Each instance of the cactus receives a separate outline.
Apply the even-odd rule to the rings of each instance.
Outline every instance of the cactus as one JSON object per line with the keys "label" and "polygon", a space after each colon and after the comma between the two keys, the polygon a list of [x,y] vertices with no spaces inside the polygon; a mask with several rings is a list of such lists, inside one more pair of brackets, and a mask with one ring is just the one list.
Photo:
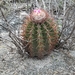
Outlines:
{"label": "cactus", "polygon": [[27,40],[29,42],[25,43],[24,44],[25,48],[26,46],[26,51],[27,51],[30,57],[35,57],[42,58],[46,55],[50,54],[50,53],[55,47],[55,46],[58,42],[58,32],[56,23],[54,21],[45,10],[41,9],[36,9],[31,12],[30,17],[29,17],[24,21],[26,22],[22,25],[22,29],[23,31],[21,35],[23,40]]}

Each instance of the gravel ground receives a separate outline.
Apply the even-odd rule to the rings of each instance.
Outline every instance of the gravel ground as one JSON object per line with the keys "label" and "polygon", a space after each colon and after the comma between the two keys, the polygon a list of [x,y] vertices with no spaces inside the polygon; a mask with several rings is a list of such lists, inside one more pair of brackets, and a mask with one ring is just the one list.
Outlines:
{"label": "gravel ground", "polygon": [[52,53],[48,56],[43,59],[40,60],[35,58],[29,58],[27,57],[23,58],[18,54],[16,49],[14,45],[13,45],[9,42],[7,42],[5,43],[13,47],[13,49],[4,44],[1,40],[0,42],[0,75],[75,75],[75,50],[71,50],[61,49],[52,51]]}
{"label": "gravel ground", "polygon": [[[23,58],[17,53],[17,50],[15,46],[11,43],[7,41],[4,43],[0,40],[0,75],[75,75],[75,42],[73,48],[68,50],[66,49],[64,49],[60,48],[62,49],[52,51],[51,54],[43,59],[39,60],[40,59],[30,58],[27,57]],[[10,39],[6,36],[3,35],[7,34],[9,34],[4,32],[0,34],[0,36],[3,36],[5,38]],[[13,22],[11,23],[9,24],[13,25],[12,23],[16,22],[21,22],[17,20],[19,19],[15,18],[17,19],[14,19],[14,21],[12,20]],[[9,47],[10,45],[11,47],[12,45],[13,49]],[[17,27],[14,23],[15,28],[16,30],[16,26]],[[5,45],[8,44],[9,46]],[[13,16],[12,14],[11,18]],[[73,42],[75,40],[74,38]]]}

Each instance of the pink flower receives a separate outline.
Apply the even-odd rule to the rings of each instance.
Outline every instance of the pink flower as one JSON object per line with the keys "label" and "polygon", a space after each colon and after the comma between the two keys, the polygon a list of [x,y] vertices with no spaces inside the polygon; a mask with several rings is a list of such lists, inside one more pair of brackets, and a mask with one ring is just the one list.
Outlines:
{"label": "pink flower", "polygon": [[35,9],[34,12],[39,13],[40,13],[40,9]]}

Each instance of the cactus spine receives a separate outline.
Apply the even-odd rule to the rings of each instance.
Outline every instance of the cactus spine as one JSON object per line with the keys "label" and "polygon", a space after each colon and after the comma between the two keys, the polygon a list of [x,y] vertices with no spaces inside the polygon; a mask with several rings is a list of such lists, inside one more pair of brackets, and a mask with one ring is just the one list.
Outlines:
{"label": "cactus spine", "polygon": [[[37,9],[36,10],[35,8],[36,12],[33,11],[30,15],[30,17],[25,20],[25,22],[22,27],[23,32],[22,33],[23,40],[27,40],[28,41],[27,45],[26,50],[29,54],[30,57],[35,57],[35,56],[39,58],[43,58],[42,57],[49,54],[54,48],[58,41],[58,33],[57,26],[54,21],[51,17],[47,17],[49,16],[47,12],[41,9]],[[38,10],[39,10],[39,14],[38,11]]]}

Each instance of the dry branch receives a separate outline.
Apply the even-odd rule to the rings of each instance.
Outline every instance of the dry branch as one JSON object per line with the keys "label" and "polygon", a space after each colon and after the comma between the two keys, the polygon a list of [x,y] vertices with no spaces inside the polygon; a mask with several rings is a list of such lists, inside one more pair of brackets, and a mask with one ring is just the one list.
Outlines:
{"label": "dry branch", "polygon": [[[22,40],[15,35],[12,31],[11,29],[14,28],[10,25],[9,24],[6,18],[5,17],[5,16],[2,10],[1,11],[1,7],[0,9],[1,13],[3,17],[4,21],[6,24],[6,26],[5,26],[1,24],[0,25],[2,27],[8,31],[9,33],[9,37],[13,40],[11,41],[17,48],[19,53],[24,56],[25,54],[25,48],[23,46]],[[27,42],[27,41],[26,40],[26,42]]]}

